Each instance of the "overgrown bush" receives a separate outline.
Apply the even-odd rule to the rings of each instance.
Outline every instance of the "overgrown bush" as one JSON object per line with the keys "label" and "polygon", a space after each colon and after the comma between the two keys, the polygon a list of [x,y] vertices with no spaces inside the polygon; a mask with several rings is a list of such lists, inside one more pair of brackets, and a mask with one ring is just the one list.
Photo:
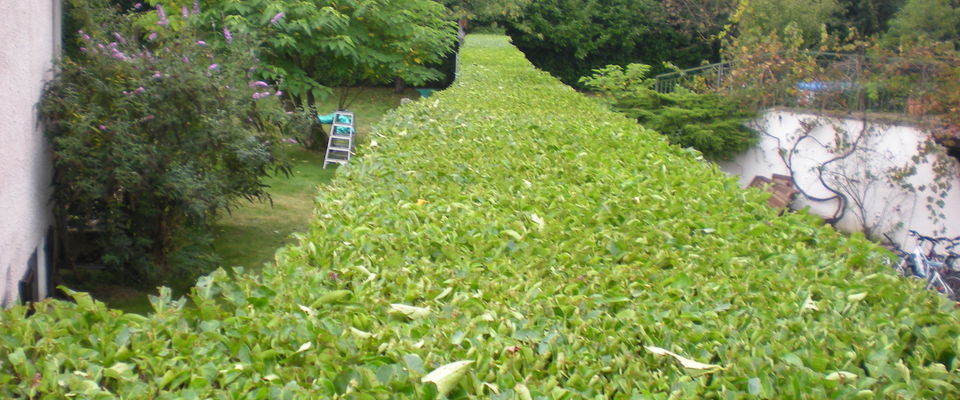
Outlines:
{"label": "overgrown bush", "polygon": [[216,272],[199,280],[190,295],[191,306],[164,291],[152,301],[156,312],[146,317],[111,311],[85,294],[74,294],[76,302],[44,301],[29,318],[23,306],[0,312],[0,397],[9,398],[303,399],[484,398],[496,399],[911,398],[957,398],[960,392],[957,340],[960,322],[954,306],[916,281],[901,280],[883,263],[888,253],[859,236],[845,237],[806,214],[777,215],[759,191],[742,191],[735,180],[631,120],[610,111],[532,67],[503,36],[467,36],[459,81],[447,90],[398,109],[376,127],[374,146],[339,170],[337,179],[318,193],[316,221],[298,244],[277,251],[277,264],[259,274]]}
{"label": "overgrown bush", "polygon": [[[253,200],[267,197],[262,178],[279,166],[273,150],[276,126],[285,116],[276,97],[279,93],[264,83],[247,78],[256,65],[251,44],[238,37],[219,47],[201,35],[190,13],[167,15],[151,25],[135,23],[136,15],[119,14],[113,9],[90,5],[97,2],[70,1],[73,22],[84,28],[77,34],[79,51],[59,62],[56,78],[48,85],[41,104],[53,148],[55,161],[54,200],[63,238],[85,234],[94,237],[100,262],[127,279],[154,280],[160,278],[171,280],[190,275],[190,271],[168,262],[172,253],[184,248],[181,244],[196,244],[213,217],[242,199]],[[80,250],[74,248],[71,258]]]}
{"label": "overgrown bush", "polygon": [[581,83],[590,89],[610,97],[614,109],[636,119],[641,124],[665,135],[671,143],[696,149],[710,159],[728,159],[754,145],[758,139],[758,135],[746,127],[746,123],[755,117],[756,113],[744,111],[738,104],[716,94],[698,94],[680,87],[672,93],[659,93],[653,89],[654,80],[646,77],[651,68],[643,64],[631,64],[625,69],[615,64],[596,70],[592,76],[581,78]]}

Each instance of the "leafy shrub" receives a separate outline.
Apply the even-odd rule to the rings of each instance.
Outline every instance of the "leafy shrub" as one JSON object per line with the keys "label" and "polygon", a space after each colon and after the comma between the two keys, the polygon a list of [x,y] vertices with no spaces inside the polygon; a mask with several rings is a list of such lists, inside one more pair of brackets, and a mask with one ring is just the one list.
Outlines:
{"label": "leafy shrub", "polygon": [[[758,191],[741,191],[734,180],[630,120],[609,111],[534,68],[502,36],[468,36],[460,80],[447,90],[399,109],[377,127],[377,145],[338,171],[339,177],[317,195],[317,220],[298,245],[279,250],[276,266],[256,275],[218,271],[199,280],[191,295],[193,308],[163,292],[153,302],[156,313],[144,317],[111,311],[85,294],[74,294],[75,302],[43,301],[29,318],[21,306],[2,313],[0,393],[3,397],[167,398],[436,398],[441,390],[449,398],[536,399],[613,398],[828,398],[881,397],[954,398],[959,394],[955,343],[960,326],[954,307],[915,282],[900,280],[881,263],[888,254],[860,236],[844,237],[806,215],[777,216]],[[448,380],[427,372],[460,361],[448,369]],[[697,365],[663,351],[715,366]]]}
{"label": "leafy shrub", "polygon": [[[258,199],[267,196],[261,179],[277,164],[272,148],[275,126],[285,117],[273,90],[262,82],[251,82],[246,75],[255,64],[250,45],[239,38],[217,49],[201,37],[189,17],[169,16],[165,21],[145,27],[134,24],[132,15],[116,15],[113,9],[90,7],[85,1],[73,1],[74,20],[81,25],[77,55],[64,58],[41,103],[55,155],[55,201],[62,229],[94,232],[102,263],[127,277],[143,280],[174,279],[191,271],[179,271],[166,260],[184,243],[197,242],[197,238],[182,235],[206,226],[217,213],[226,210],[241,199]],[[168,26],[175,17],[176,30]]]}
{"label": "leafy shrub", "polygon": [[615,64],[596,70],[593,76],[581,78],[581,83],[588,88],[609,96],[612,100],[614,109],[634,118],[643,125],[665,135],[670,142],[681,146],[695,148],[711,159],[728,159],[748,149],[757,142],[757,134],[746,127],[746,123],[755,117],[756,112],[746,112],[736,103],[716,94],[699,94],[678,87],[673,93],[659,93],[652,88],[654,80],[646,78],[651,67],[643,64],[631,64],[625,69]]}

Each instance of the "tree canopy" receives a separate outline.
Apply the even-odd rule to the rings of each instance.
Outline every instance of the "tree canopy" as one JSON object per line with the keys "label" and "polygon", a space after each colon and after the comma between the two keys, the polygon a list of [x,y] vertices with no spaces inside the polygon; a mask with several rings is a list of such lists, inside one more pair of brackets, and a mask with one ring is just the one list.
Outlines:
{"label": "tree canopy", "polygon": [[670,61],[681,66],[690,66],[714,57],[714,52],[709,42],[696,39],[694,34],[685,33],[670,23],[668,14],[660,2],[649,0],[544,0],[530,3],[519,17],[507,23],[507,31],[515,43],[535,65],[552,73],[569,84],[576,85],[579,77],[587,75],[594,69],[609,64],[626,64],[640,60],[658,70],[663,70],[661,61]]}
{"label": "tree canopy", "polygon": [[452,49],[456,37],[454,24],[445,18],[443,5],[427,0],[377,0],[373,1],[345,0],[332,1],[326,0],[222,0],[212,4],[207,13],[208,17],[222,19],[228,28],[238,31],[260,33],[264,43],[261,56],[267,66],[259,73],[262,77],[276,81],[302,104],[312,103],[311,99],[325,94],[332,87],[354,85],[360,83],[385,83],[398,78],[417,85],[442,76],[432,65],[440,62]]}

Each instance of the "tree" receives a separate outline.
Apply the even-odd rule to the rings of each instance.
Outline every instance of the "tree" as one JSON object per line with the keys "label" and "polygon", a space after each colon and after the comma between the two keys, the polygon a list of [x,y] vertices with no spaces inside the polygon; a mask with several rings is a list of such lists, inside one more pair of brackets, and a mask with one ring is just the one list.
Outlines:
{"label": "tree", "polygon": [[[414,84],[420,84],[442,76],[432,65],[440,62],[452,49],[455,38],[455,25],[444,18],[444,8],[437,2],[426,0],[379,0],[371,1],[349,0],[332,1],[320,0],[256,0],[248,1],[222,0],[213,4],[207,13],[209,19],[222,19],[228,28],[241,32],[258,32],[264,40],[261,56],[266,66],[258,72],[261,77],[278,82],[297,104],[312,109],[316,99],[328,95],[331,88],[350,86],[361,83],[374,84],[386,83],[398,78]],[[342,95],[338,107],[345,108],[347,99]]]}
{"label": "tree", "polygon": [[907,0],[902,9],[897,12],[890,24],[890,28],[884,38],[884,42],[891,48],[917,42],[950,42],[956,47],[960,42],[960,37],[958,37],[960,21],[960,9],[955,1],[947,0]]}
{"label": "tree", "polygon": [[524,7],[534,0],[442,0],[442,2],[448,9],[450,13],[455,19],[462,20],[476,20],[480,22],[499,22],[518,17],[522,15]]}
{"label": "tree", "polygon": [[703,1],[693,0],[663,0],[662,3],[667,13],[669,21],[682,32],[699,38],[703,40],[713,40],[713,36],[720,32],[732,13],[736,8],[737,0],[707,0]]}
{"label": "tree", "polygon": [[842,9],[836,0],[741,0],[731,20],[733,30],[727,33],[737,37],[740,46],[751,46],[774,34],[783,37],[793,36],[790,31],[798,33],[804,47],[811,48],[820,44],[826,26],[835,23]]}
{"label": "tree", "polygon": [[697,65],[702,61],[713,57],[710,44],[682,33],[672,27],[667,20],[667,14],[659,2],[648,0],[545,0],[529,3],[520,17],[507,22],[507,32],[512,38],[515,45],[524,52],[534,65],[557,76],[567,84],[576,85],[579,78],[590,74],[592,70],[610,64],[624,65],[639,62],[654,66],[654,70],[665,70],[661,63],[668,61],[681,66]]}
{"label": "tree", "polygon": [[838,0],[838,2],[843,9],[842,16],[838,23],[843,27],[856,29],[863,37],[872,37],[886,32],[890,20],[894,15],[903,5],[905,0]]}
{"label": "tree", "polygon": [[[273,152],[277,127],[285,117],[277,97],[278,92],[265,83],[246,78],[247,69],[256,65],[249,42],[238,37],[229,47],[215,48],[198,30],[195,16],[165,16],[145,29],[136,23],[137,16],[118,14],[112,9],[89,5],[86,0],[70,0],[73,19],[85,29],[78,33],[77,55],[64,57],[40,104],[54,153],[54,207],[61,239],[70,240],[72,231],[93,234],[98,260],[123,278],[144,281],[189,277],[209,250],[201,245],[209,238],[207,227],[216,216],[243,199],[267,199],[263,178],[276,169],[285,170]],[[184,265],[169,261],[190,251],[191,263]],[[176,20],[177,29],[171,28],[171,20]]]}

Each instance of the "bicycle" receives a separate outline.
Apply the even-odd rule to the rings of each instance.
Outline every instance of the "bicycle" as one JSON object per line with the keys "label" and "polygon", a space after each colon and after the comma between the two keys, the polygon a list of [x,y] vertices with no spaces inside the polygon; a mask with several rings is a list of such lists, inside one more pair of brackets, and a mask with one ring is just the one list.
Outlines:
{"label": "bicycle", "polygon": [[[898,255],[898,260],[894,267],[901,276],[914,276],[926,280],[925,288],[934,289],[955,301],[960,301],[960,271],[954,267],[960,257],[956,250],[960,244],[960,237],[953,238],[941,237],[933,237],[922,235],[911,229],[909,235],[916,238],[917,243],[911,252],[906,252],[895,243],[890,237],[885,235],[893,247],[894,252]],[[937,250],[941,243],[946,243],[942,253]],[[926,245],[930,245],[928,249],[924,249]]]}

